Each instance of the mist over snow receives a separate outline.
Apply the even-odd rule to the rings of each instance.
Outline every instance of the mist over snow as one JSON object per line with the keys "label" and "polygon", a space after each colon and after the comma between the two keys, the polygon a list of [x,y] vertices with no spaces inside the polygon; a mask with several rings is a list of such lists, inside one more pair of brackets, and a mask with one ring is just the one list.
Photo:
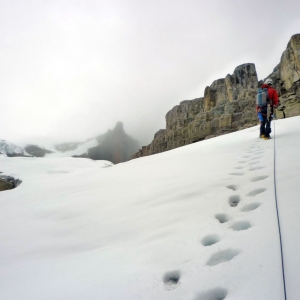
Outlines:
{"label": "mist over snow", "polygon": [[64,142],[82,141],[104,133],[119,121],[123,122],[125,130],[143,145],[148,144],[157,130],[165,127],[165,114],[181,101],[203,96],[205,86],[233,71],[236,66],[249,62],[255,62],[259,78],[267,76],[278,63],[290,37],[299,31],[300,25],[299,15],[300,5],[299,0],[288,0],[283,2],[263,1],[230,1],[216,0],[208,2],[179,0],[173,1],[104,0],[64,1],[11,0],[0,2],[0,25],[3,29],[0,33],[1,70],[0,75],[0,138],[14,142],[46,140],[59,143]]}
{"label": "mist over snow", "polygon": [[287,299],[298,300],[300,292],[299,222],[300,134],[300,116],[272,122],[272,140],[259,139],[257,126],[154,155],[114,165],[109,162],[70,158],[10,158],[0,155],[0,172],[5,176],[12,176],[23,181],[17,188],[0,192],[0,299],[21,300],[107,299],[216,300],[280,300],[284,299],[280,247],[275,198],[275,181],[281,227]]}

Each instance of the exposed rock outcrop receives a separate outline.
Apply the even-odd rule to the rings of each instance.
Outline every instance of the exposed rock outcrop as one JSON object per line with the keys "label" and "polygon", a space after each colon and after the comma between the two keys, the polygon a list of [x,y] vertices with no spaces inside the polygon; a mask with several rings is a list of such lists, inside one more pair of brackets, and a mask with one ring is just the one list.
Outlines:
{"label": "exposed rock outcrop", "polygon": [[127,134],[125,132],[123,128],[123,124],[120,122],[118,122],[114,129],[109,131],[105,134],[101,135],[96,138],[99,143],[99,145],[95,147],[89,149],[87,156],[92,159],[97,160],[107,160],[112,162],[116,164],[121,162],[128,161],[133,153],[138,150],[139,146],[137,141]]}
{"label": "exposed rock outcrop", "polygon": [[2,191],[12,189],[18,186],[22,181],[18,179],[16,179],[10,176],[0,175],[0,191]]}
{"label": "exposed rock outcrop", "polygon": [[[122,162],[128,161],[133,153],[135,153],[139,148],[138,141],[134,140],[132,137],[125,133],[122,122],[118,122],[113,130],[108,130],[108,132],[99,136],[95,138],[90,139],[85,142],[79,143],[68,143],[57,145],[56,149],[64,150],[65,154],[68,155],[68,151],[72,150],[76,150],[77,153],[71,156],[75,158],[89,158],[95,160],[107,160],[112,162],[115,164]],[[94,145],[90,147],[91,141]],[[84,152],[79,150],[84,149]]]}
{"label": "exposed rock outcrop", "polygon": [[8,190],[13,188],[13,185],[10,183],[5,181],[0,178],[0,191]]}
{"label": "exposed rock outcrop", "polygon": [[[208,87],[205,88],[204,97],[191,100],[183,101],[166,114],[166,129],[161,129],[155,135],[151,145],[145,146],[131,157],[136,158],[162,152],[219,135],[250,127],[257,124],[257,117],[255,109],[255,102],[257,90],[259,84],[255,67],[253,63],[247,63],[239,66],[235,69],[232,75],[228,75],[224,78],[216,80]],[[276,67],[270,76],[274,81],[274,85],[280,96],[281,106],[278,111],[284,111],[286,117],[300,115],[300,33],[291,37],[286,50],[283,53],[280,64]],[[284,113],[278,112],[277,116],[280,118],[284,117]]]}
{"label": "exposed rock outcrop", "polygon": [[279,93],[281,106],[278,108],[277,117],[278,118],[290,117],[300,115],[300,33],[292,36],[287,46],[287,49],[283,52],[280,63],[275,67],[273,71],[268,77],[272,78],[276,89]]}
{"label": "exposed rock outcrop", "polygon": [[37,157],[44,157],[46,153],[47,154],[53,153],[53,152],[44,148],[42,148],[36,145],[27,145],[25,148],[26,152],[31,155]]}

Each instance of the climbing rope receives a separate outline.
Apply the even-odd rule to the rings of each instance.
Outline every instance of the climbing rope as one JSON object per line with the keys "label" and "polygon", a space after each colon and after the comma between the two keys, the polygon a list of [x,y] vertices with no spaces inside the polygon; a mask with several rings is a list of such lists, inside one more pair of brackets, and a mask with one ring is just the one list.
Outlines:
{"label": "climbing rope", "polygon": [[280,221],[279,217],[278,206],[277,196],[276,183],[276,141],[275,126],[275,122],[273,122],[274,132],[274,183],[275,199],[277,215],[278,226],[280,243],[281,258],[282,272],[283,279],[284,293],[285,300],[287,300],[286,292],[286,288],[285,275],[284,268],[283,251],[281,233]]}

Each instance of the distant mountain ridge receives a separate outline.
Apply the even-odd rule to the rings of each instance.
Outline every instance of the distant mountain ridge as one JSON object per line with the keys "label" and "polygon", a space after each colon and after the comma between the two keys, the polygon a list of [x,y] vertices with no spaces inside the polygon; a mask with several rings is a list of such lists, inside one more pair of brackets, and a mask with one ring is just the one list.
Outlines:
{"label": "distant mountain ridge", "polygon": [[[138,141],[134,139],[124,131],[123,123],[118,121],[114,129],[110,130],[106,133],[98,136],[96,138],[87,140],[85,143],[62,143],[64,144],[55,145],[55,149],[68,153],[68,151],[75,151],[78,153],[71,155],[72,157],[85,158],[90,158],[94,160],[107,160],[112,162],[116,164],[117,163],[128,161],[133,153],[139,149],[139,145]],[[86,143],[89,143],[90,146],[88,147],[80,153],[80,147],[84,148]]]}
{"label": "distant mountain ridge", "polygon": [[115,164],[122,162],[128,161],[133,153],[134,153],[139,149],[139,145],[138,141],[132,138],[132,137],[125,133],[122,122],[118,122],[114,129],[110,130],[106,133],[82,142],[72,142],[57,144],[47,149],[38,145],[28,144],[23,148],[8,142],[4,140],[0,140],[0,154],[11,157],[18,156],[27,156],[42,157],[46,156],[53,157],[70,157],[89,158],[95,160],[107,160],[112,162]]}
{"label": "distant mountain ridge", "polygon": [[[166,115],[166,129],[161,129],[155,133],[153,141],[148,145],[143,147],[131,157],[136,158],[166,151],[216,136],[253,126],[258,123],[255,107],[255,101],[258,86],[264,82],[258,80],[256,69],[254,63],[246,63],[235,68],[232,75],[228,74],[225,78],[215,80],[211,85],[206,87],[204,93],[204,97],[183,101],[171,109]],[[282,118],[300,115],[300,34],[296,34],[291,37],[286,49],[283,53],[280,62],[269,76],[273,79],[275,87],[279,93],[281,105],[278,109],[277,118]]]}

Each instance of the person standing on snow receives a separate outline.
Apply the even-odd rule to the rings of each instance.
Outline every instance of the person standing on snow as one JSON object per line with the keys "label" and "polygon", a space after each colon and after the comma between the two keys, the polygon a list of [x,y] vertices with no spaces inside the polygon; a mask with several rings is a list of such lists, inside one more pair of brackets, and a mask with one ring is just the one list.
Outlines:
{"label": "person standing on snow", "polygon": [[[266,90],[267,92],[267,101],[266,105],[262,106],[260,106],[256,105],[256,109],[260,123],[260,138],[268,139],[272,138],[270,137],[271,129],[271,122],[273,118],[274,111],[278,106],[279,102],[278,95],[277,91],[272,87],[273,83],[272,79],[268,78],[263,85],[262,84],[261,90]],[[268,109],[268,105],[269,107],[271,109]]]}

